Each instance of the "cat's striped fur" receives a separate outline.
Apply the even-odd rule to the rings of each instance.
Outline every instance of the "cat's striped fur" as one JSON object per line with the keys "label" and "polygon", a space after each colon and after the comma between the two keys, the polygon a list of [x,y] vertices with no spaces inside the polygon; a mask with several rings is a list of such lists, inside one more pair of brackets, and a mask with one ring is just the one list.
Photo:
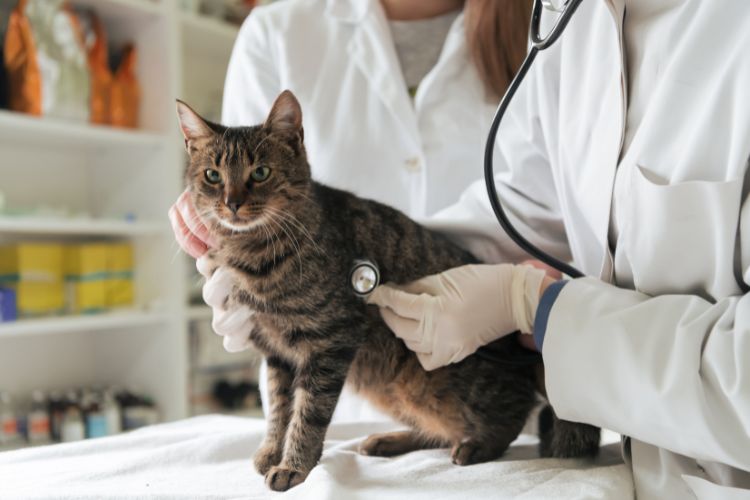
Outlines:
{"label": "cat's striped fur", "polygon": [[[536,401],[535,366],[520,364],[499,364],[474,355],[459,363],[426,373],[415,356],[383,323],[376,308],[367,305],[351,291],[347,276],[355,259],[368,258],[379,265],[383,280],[404,283],[476,260],[444,237],[420,226],[397,210],[312,181],[304,150],[300,107],[290,92],[280,95],[264,126],[227,128],[203,121],[183,104],[179,109],[191,160],[186,177],[198,210],[221,245],[210,254],[216,265],[228,266],[234,272],[237,284],[229,300],[255,309],[254,327],[247,335],[267,359],[270,405],[267,438],[255,457],[255,464],[273,490],[285,490],[303,481],[320,458],[326,429],[345,381],[380,408],[414,430],[368,438],[361,447],[361,453],[388,456],[428,447],[452,447],[452,461],[464,465],[498,458],[519,433]],[[564,437],[549,431],[542,447],[548,455],[567,456],[593,454],[598,447],[598,429],[571,424]],[[511,335],[495,343],[496,354],[510,360],[526,355]],[[271,170],[267,180],[253,182],[252,171],[266,166]],[[206,180],[206,169],[219,171],[224,182],[213,185]]]}

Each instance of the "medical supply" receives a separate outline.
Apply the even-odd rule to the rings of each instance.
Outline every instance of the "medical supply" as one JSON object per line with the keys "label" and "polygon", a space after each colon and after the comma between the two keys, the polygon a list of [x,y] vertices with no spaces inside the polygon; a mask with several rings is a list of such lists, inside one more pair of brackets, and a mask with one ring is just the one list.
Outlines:
{"label": "medical supply", "polygon": [[0,446],[8,447],[17,444],[21,439],[18,430],[17,420],[12,398],[8,392],[2,392],[0,395]]}
{"label": "medical supply", "polygon": [[70,245],[65,248],[66,311],[74,314],[99,312],[107,308],[108,268],[108,245],[100,243],[89,243],[91,244]]}
{"label": "medical supply", "polygon": [[64,308],[63,277],[63,245],[47,243],[21,243],[0,247],[0,286],[9,287],[15,291],[16,297],[16,308],[19,317],[30,316],[38,316],[61,313]]}
{"label": "medical supply", "polygon": [[9,288],[0,288],[0,323],[4,322],[15,321],[17,318],[17,313],[16,294],[14,290]]}
{"label": "medical supply", "polygon": [[10,17],[4,46],[5,62],[9,83],[10,108],[14,110],[26,113],[84,121],[88,119],[90,83],[86,53],[75,16],[64,0],[19,0]]}
{"label": "medical supply", "polygon": [[51,439],[50,416],[47,409],[44,392],[36,390],[32,394],[32,400],[26,418],[26,432],[25,436],[27,441],[30,445],[41,445],[50,443]]}
{"label": "medical supply", "polygon": [[119,393],[117,397],[121,407],[122,415],[122,428],[126,431],[154,424],[159,421],[159,415],[154,403],[149,397],[140,395],[135,392],[130,390]]}
{"label": "medical supply", "polygon": [[81,440],[85,438],[85,428],[80,409],[77,406],[71,405],[66,409],[62,422],[61,435],[61,442],[71,442]]}
{"label": "medical supply", "polygon": [[108,422],[107,417],[102,407],[100,397],[92,391],[88,391],[83,395],[81,406],[84,415],[85,427],[85,438],[92,438],[103,437],[109,435]]}
{"label": "medical supply", "polygon": [[[548,48],[560,37],[582,0],[534,0],[530,33],[531,47],[520,69],[508,88],[498,107],[489,131],[485,149],[484,166],[485,181],[490,203],[501,226],[512,240],[528,254],[567,275],[574,278],[583,276],[582,272],[544,252],[532,244],[518,232],[506,215],[495,186],[494,167],[493,163],[496,138],[499,127],[507,109],[539,52]],[[560,13],[558,18],[551,30],[546,36],[541,36],[540,29],[543,8]]]}
{"label": "medical supply", "polygon": [[134,266],[133,246],[129,243],[113,243],[107,245],[107,266],[108,278],[106,284],[106,303],[108,307],[114,307],[131,306],[134,301],[134,284],[133,280]]}
{"label": "medical supply", "polygon": [[106,420],[107,432],[108,435],[112,435],[120,433],[122,430],[122,416],[118,405],[114,395],[114,391],[110,390],[106,390],[103,395],[102,403],[104,415]]}

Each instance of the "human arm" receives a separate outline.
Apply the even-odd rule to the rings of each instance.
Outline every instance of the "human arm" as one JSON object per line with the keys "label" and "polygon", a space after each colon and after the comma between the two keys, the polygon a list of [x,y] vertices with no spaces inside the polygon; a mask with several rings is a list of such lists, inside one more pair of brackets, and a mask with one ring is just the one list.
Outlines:
{"label": "human arm", "polygon": [[565,284],[550,311],[543,343],[547,395],[560,418],[602,426],[683,455],[724,463],[746,470],[750,469],[750,300],[749,295],[737,295],[712,302],[694,295],[666,295],[651,297],[635,291],[621,289],[591,278],[583,278]]}

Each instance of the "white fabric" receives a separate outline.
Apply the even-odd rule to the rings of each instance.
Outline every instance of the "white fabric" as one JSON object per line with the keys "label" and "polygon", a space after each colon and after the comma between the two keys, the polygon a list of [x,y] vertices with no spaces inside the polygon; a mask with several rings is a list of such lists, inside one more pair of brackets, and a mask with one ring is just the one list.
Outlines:
{"label": "white fabric", "polygon": [[[275,98],[284,89],[292,90],[302,105],[306,147],[314,179],[393,206],[413,217],[426,216],[454,202],[464,188],[480,176],[484,138],[497,103],[489,100],[466,46],[462,13],[452,24],[435,67],[424,77],[412,102],[405,83],[386,18],[379,0],[290,0],[255,8],[241,29],[232,54],[226,78],[222,119],[227,126],[263,123]],[[334,421],[386,418],[346,388],[334,413]],[[243,340],[225,334],[225,344],[235,350],[245,347]],[[265,377],[261,378],[261,393],[265,395]]]}
{"label": "white fabric", "polygon": [[207,416],[147,428],[120,436],[24,450],[0,454],[0,496],[3,500],[18,499],[94,499],[99,500],[133,498],[186,499],[248,499],[281,498],[308,500],[378,500],[499,499],[514,498],[551,500],[605,498],[609,500],[632,499],[632,480],[626,466],[620,463],[617,448],[605,448],[594,464],[571,460],[534,459],[536,452],[533,438],[522,436],[501,461],[465,467],[451,464],[448,450],[419,451],[391,459],[362,456],[356,453],[357,445],[367,433],[391,430],[388,424],[338,424],[330,429],[322,459],[304,483],[282,494],[274,493],[265,488],[263,477],[254,471],[251,458],[262,439],[265,427],[263,420],[218,416]]}
{"label": "white fabric", "polygon": [[[547,251],[572,260],[588,275],[610,280],[621,272],[632,273],[632,291],[588,279],[567,284],[554,305],[547,329],[544,351],[548,394],[560,417],[599,425],[631,436],[630,453],[639,499],[722,497],[726,487],[750,489],[750,295],[743,294],[735,279],[735,272],[750,281],[750,209],[744,184],[750,150],[750,75],[746,49],[750,44],[750,13],[746,0],[636,0],[639,7],[649,3],[667,24],[649,31],[630,25],[629,32],[642,34],[642,50],[655,53],[658,76],[647,85],[629,85],[642,114],[626,132],[627,78],[622,27],[627,0],[583,1],[558,44],[540,55],[510,109],[498,139],[498,189],[512,215],[525,217],[518,228]],[[499,232],[488,208],[483,185],[479,184],[467,191],[459,205],[442,211],[434,227],[455,231],[454,237],[481,256],[498,260],[519,257],[511,242]],[[624,184],[617,201],[616,259],[613,263],[607,244],[615,169]],[[621,146],[627,131],[631,139],[628,149],[621,156]],[[647,15],[635,17],[633,23],[646,23],[656,18]],[[545,16],[546,29],[553,20]]]}

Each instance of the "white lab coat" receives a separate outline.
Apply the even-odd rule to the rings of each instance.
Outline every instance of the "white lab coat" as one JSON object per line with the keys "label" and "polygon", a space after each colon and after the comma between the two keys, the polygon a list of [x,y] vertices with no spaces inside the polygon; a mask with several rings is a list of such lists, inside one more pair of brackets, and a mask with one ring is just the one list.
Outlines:
{"label": "white lab coat", "polygon": [[[745,0],[662,0],[677,21],[650,43],[667,45],[653,87],[634,91],[651,93],[648,105],[626,150],[621,152],[628,103],[622,31],[625,0],[592,0],[584,1],[558,44],[540,55],[510,109],[498,141],[498,188],[510,212],[525,217],[519,228],[545,250],[570,259],[590,277],[568,282],[551,310],[544,347],[547,390],[555,410],[563,418],[607,427],[629,437],[623,447],[632,466],[638,499],[718,499],[750,498],[750,295],[745,295],[735,278],[750,284],[750,209],[745,182],[750,151],[750,66],[746,50],[750,43],[750,4]],[[522,258],[509,240],[496,232],[482,183],[465,192],[460,203],[437,214],[435,223],[483,258],[496,261]],[[618,178],[615,219],[618,230],[614,258],[609,249],[610,212],[616,171]],[[635,290],[607,284],[624,275]]]}
{"label": "white lab coat", "polygon": [[[467,51],[462,14],[452,25],[437,63],[420,84],[413,103],[407,91],[385,16],[379,0],[286,0],[276,4],[255,8],[242,26],[231,57],[225,84],[223,122],[229,125],[250,125],[264,122],[274,100],[283,89],[292,89],[302,105],[306,147],[314,179],[389,204],[414,217],[424,217],[455,202],[470,183],[481,176],[484,138],[498,99],[489,99]],[[347,390],[340,400],[334,420],[360,420],[384,417]]]}

